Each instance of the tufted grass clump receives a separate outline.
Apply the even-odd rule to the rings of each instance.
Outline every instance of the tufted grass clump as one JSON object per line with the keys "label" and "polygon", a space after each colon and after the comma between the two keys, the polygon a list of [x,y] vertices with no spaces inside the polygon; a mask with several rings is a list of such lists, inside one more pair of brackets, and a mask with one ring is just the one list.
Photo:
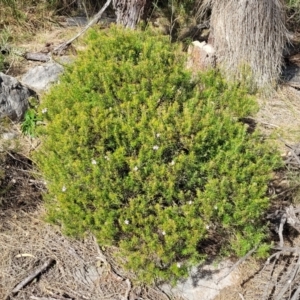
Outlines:
{"label": "tufted grass clump", "polygon": [[34,157],[47,182],[48,192],[45,196],[49,220],[62,225],[65,233],[81,237],[86,232],[93,232],[101,246],[117,246],[123,262],[127,268],[135,272],[141,281],[175,280],[187,274],[188,267],[204,259],[203,241],[210,237],[223,236],[223,249],[241,257],[255,245],[261,244],[259,253],[264,254],[266,247],[263,243],[266,236],[266,229],[262,217],[269,204],[266,194],[267,184],[272,170],[279,165],[279,156],[262,139],[258,132],[247,134],[247,126],[238,121],[256,110],[255,100],[241,87],[227,84],[218,73],[211,71],[193,79],[189,71],[185,70],[185,59],[174,45],[170,44],[167,37],[156,36],[150,32],[131,31],[113,27],[106,31],[90,31],[86,40],[87,49],[78,55],[77,62],[70,66],[61,80],[44,98],[40,109],[44,111],[46,126],[38,128],[42,144]]}

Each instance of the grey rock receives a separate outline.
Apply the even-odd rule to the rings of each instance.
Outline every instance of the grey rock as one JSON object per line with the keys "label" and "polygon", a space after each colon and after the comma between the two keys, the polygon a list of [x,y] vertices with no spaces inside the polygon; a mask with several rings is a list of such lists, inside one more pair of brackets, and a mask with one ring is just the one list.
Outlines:
{"label": "grey rock", "polygon": [[63,72],[64,68],[60,64],[52,62],[46,64],[45,65],[37,66],[31,69],[23,76],[22,81],[25,84],[29,87],[38,92],[42,92],[47,90],[50,86],[53,83],[57,82],[59,78],[59,75]]}
{"label": "grey rock", "polygon": [[237,270],[230,272],[233,264],[230,260],[224,260],[217,264],[211,263],[205,263],[196,267],[193,267],[190,271],[188,278],[182,281],[179,281],[176,286],[172,287],[171,285],[167,284],[163,284],[160,288],[167,294],[174,297],[182,298],[186,300],[200,300],[198,299],[213,300],[220,294],[221,290],[225,288],[236,284],[241,276]]}
{"label": "grey rock", "polygon": [[8,117],[14,121],[18,121],[23,118],[24,114],[28,107],[28,98],[34,95],[34,92],[21,84],[16,78],[12,77],[0,72],[0,118]]}

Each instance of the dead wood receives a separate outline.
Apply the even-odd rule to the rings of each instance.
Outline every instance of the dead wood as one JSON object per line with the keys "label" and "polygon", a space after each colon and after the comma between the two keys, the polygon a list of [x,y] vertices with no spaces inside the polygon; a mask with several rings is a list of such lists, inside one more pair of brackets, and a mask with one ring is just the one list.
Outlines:
{"label": "dead wood", "polygon": [[255,247],[249,251],[246,255],[239,259],[229,270],[225,275],[218,279],[217,284],[225,278],[231,273],[242,263],[256,251],[257,247],[257,246]]}
{"label": "dead wood", "polygon": [[91,26],[95,25],[99,20],[104,12],[110,4],[112,0],[107,0],[107,1],[102,8],[93,18],[82,30],[82,31],[69,40],[61,44],[53,49],[52,53],[55,55],[59,55],[70,46],[73,42],[75,40],[88,30]]}
{"label": "dead wood", "polygon": [[[275,284],[274,283],[272,280],[272,278],[275,267],[277,260],[277,255],[276,258],[273,262],[272,267],[271,269],[269,278],[267,282],[268,282],[266,287],[264,291],[264,293],[262,299],[268,299],[268,291],[273,289]],[[271,258],[269,258],[262,269],[262,272],[269,263],[269,259]]]}
{"label": "dead wood", "polygon": [[297,211],[293,206],[294,205],[290,205],[286,210],[287,223],[300,233],[300,221],[296,215]]}
{"label": "dead wood", "polygon": [[130,293],[132,288],[132,284],[129,278],[126,279],[118,274],[114,269],[112,265],[108,262],[108,260],[103,252],[100,248],[97,242],[97,240],[95,236],[93,236],[93,238],[98,254],[97,259],[101,260],[106,266],[108,266],[112,276],[116,281],[125,281],[127,285],[127,286],[124,297],[122,298],[125,300],[129,300]]}
{"label": "dead wood", "polygon": [[48,259],[43,265],[37,268],[30,274],[24,279],[13,289],[12,294],[14,295],[16,294],[24,287],[35,278],[40,274],[50,267],[55,261],[52,259]]}
{"label": "dead wood", "polygon": [[284,223],[285,224],[287,220],[286,214],[283,214],[281,218],[279,227],[278,232],[279,237],[280,241],[279,246],[280,244],[281,249],[284,245],[283,232]]}
{"label": "dead wood", "polygon": [[24,58],[28,60],[44,62],[47,62],[51,60],[51,57],[47,54],[39,52],[34,53],[32,52],[27,52],[24,54]]}
{"label": "dead wood", "polygon": [[245,300],[244,296],[240,293],[238,293],[239,297],[243,300]]}
{"label": "dead wood", "polygon": [[[268,291],[271,290],[273,294],[272,295],[272,299],[277,300],[285,299],[287,298],[297,300],[300,292],[298,285],[300,270],[300,248],[296,246],[297,247],[290,247],[284,246],[283,230],[285,224],[288,224],[300,233],[300,221],[297,215],[299,213],[299,209],[293,207],[293,205],[288,206],[290,207],[286,207],[284,211],[277,212],[277,215],[281,214],[280,222],[278,227],[279,245],[272,248],[277,251],[269,257],[265,264],[263,271],[265,268],[265,266],[269,264],[271,260],[275,259],[273,262],[273,266],[270,272],[270,279],[268,282],[263,299],[269,299]],[[274,275],[273,274],[275,266],[279,261],[279,256],[284,255],[292,259],[291,263],[290,260],[284,270],[283,274],[275,279],[273,279]],[[291,294],[294,288],[297,287],[295,292],[292,298],[291,298]]]}
{"label": "dead wood", "polygon": [[127,285],[127,288],[124,296],[124,300],[129,300],[129,297],[132,286],[131,281],[128,279],[125,280],[125,281]]}
{"label": "dead wood", "polygon": [[273,300],[282,300],[284,296],[287,291],[291,286],[295,278],[299,271],[300,257],[299,255],[298,258],[298,259],[296,264],[292,264],[290,265],[290,269],[287,273],[283,281],[285,284],[277,295],[277,297]]}
{"label": "dead wood", "polygon": [[285,162],[286,166],[290,169],[299,169],[300,167],[300,144],[292,145],[288,144],[285,140],[280,137],[279,136],[279,140],[282,141],[289,150],[289,151],[285,160]]}
{"label": "dead wood", "polygon": [[42,297],[30,296],[30,299],[35,300],[66,300],[71,298],[59,297],[61,298],[46,297]]}
{"label": "dead wood", "polygon": [[293,300],[298,300],[299,299],[300,291],[300,285],[295,292],[292,298],[290,299]]}

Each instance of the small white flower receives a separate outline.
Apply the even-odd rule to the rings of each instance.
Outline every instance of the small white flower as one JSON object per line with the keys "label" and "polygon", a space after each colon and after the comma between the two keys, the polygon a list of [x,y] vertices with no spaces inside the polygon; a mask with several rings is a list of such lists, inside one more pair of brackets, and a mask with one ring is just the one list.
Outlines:
{"label": "small white flower", "polygon": [[153,145],[153,150],[158,150],[159,148],[158,144],[157,146],[156,144],[154,147]]}
{"label": "small white flower", "polygon": [[104,159],[108,161],[111,159],[107,156],[104,156]]}
{"label": "small white flower", "polygon": [[63,185],[62,190],[62,192],[65,192],[66,191],[66,187],[67,186]]}
{"label": "small white flower", "polygon": [[47,112],[47,110],[49,109],[45,108],[43,109],[42,110],[42,114],[48,113]]}
{"label": "small white flower", "polygon": [[173,159],[170,164],[173,166],[174,164],[175,166],[175,161]]}
{"label": "small white flower", "polygon": [[182,268],[180,267],[182,266],[180,262],[178,262],[177,265],[178,268]]}
{"label": "small white flower", "polygon": [[206,226],[207,231],[210,227],[209,225],[206,225]]}
{"label": "small white flower", "polygon": [[138,171],[138,167],[136,165],[133,169],[134,171]]}
{"label": "small white flower", "polygon": [[215,205],[214,208],[216,210],[219,208]]}
{"label": "small white flower", "polygon": [[95,159],[92,159],[91,163],[94,165],[98,164],[97,163]]}
{"label": "small white flower", "polygon": [[157,133],[156,136],[158,139],[160,137],[160,133]]}
{"label": "small white flower", "polygon": [[124,222],[127,226],[130,222],[129,221],[129,220],[126,219]]}
{"label": "small white flower", "polygon": [[164,231],[162,231],[162,235],[166,235],[166,232]]}
{"label": "small white flower", "polygon": [[194,202],[190,200],[188,203],[190,205],[194,204],[192,203]]}

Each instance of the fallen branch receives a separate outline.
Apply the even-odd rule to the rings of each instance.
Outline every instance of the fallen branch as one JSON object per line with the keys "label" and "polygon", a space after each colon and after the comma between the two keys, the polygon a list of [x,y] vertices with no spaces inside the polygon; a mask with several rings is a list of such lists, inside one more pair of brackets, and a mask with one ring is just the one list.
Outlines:
{"label": "fallen branch", "polygon": [[114,279],[118,281],[125,281],[127,284],[127,288],[125,292],[125,294],[123,298],[125,300],[129,300],[129,297],[132,287],[131,281],[128,278],[126,279],[118,274],[117,273],[113,268],[111,264],[108,261],[102,250],[100,248],[98,242],[97,244],[97,240],[94,235],[93,238],[93,239],[97,249],[98,254],[97,259],[100,259],[103,263],[109,267],[111,274]]}
{"label": "fallen branch", "polygon": [[[279,254],[287,253],[291,253],[300,254],[300,248],[298,247],[282,247],[277,246],[273,247],[274,250],[278,250],[280,251]],[[275,256],[276,256],[277,253],[276,253],[272,255],[271,255],[268,260]]]}
{"label": "fallen branch", "polygon": [[291,226],[296,230],[299,232],[300,232],[300,222],[296,215],[298,212],[293,206],[294,205],[290,205],[287,209],[286,207],[286,213],[287,223]]}
{"label": "fallen branch", "polygon": [[[280,242],[279,244],[281,248],[284,246],[283,231],[284,224],[286,223],[287,219],[285,212],[281,217],[280,222],[279,228],[278,230],[279,240],[280,238]],[[276,258],[279,258],[279,254],[278,257]]]}
{"label": "fallen branch", "polygon": [[41,266],[37,268],[23,280],[13,289],[12,294],[14,295],[16,294],[24,287],[41,273],[47,269],[50,266],[54,263],[54,260],[52,259],[50,259],[47,261]]}
{"label": "fallen branch", "polygon": [[256,245],[252,250],[251,250],[243,257],[236,262],[229,270],[225,275],[220,278],[219,279],[216,283],[217,284],[225,278],[242,263],[250,256],[252,255],[252,253],[256,251],[257,247]]}
{"label": "fallen branch", "polygon": [[[30,296],[30,299],[35,300],[62,300],[60,299],[49,297],[42,297]],[[65,299],[67,298],[62,298]]]}
{"label": "fallen branch", "polygon": [[129,300],[129,298],[130,292],[132,287],[131,282],[129,279],[126,279],[125,281],[127,284],[127,288],[125,294],[123,298],[125,300]]}
{"label": "fallen branch", "polygon": [[300,160],[299,156],[300,152],[300,148],[299,145],[296,145],[292,146],[288,144],[285,140],[280,137],[279,136],[279,140],[283,142],[284,143],[286,147],[290,149],[290,154],[288,158],[286,159],[285,164],[291,167],[295,164],[298,169],[300,166]]}
{"label": "fallen branch", "polygon": [[292,298],[290,299],[293,300],[298,300],[299,299],[300,291],[300,285],[295,292]]}
{"label": "fallen branch", "polygon": [[[285,295],[290,291],[289,299],[296,300],[300,293],[300,287],[295,291],[293,296],[291,299],[291,294],[292,286],[296,285],[295,280],[300,271],[300,247],[288,247],[284,246],[283,231],[284,225],[288,224],[300,233],[300,221],[297,215],[295,215],[299,213],[299,209],[297,206],[296,208],[291,205],[285,208],[285,211],[276,211],[275,216],[281,215],[280,219],[280,223],[278,227],[278,234],[280,242],[278,246],[272,248],[277,251],[268,258],[263,269],[268,265],[273,258],[275,258],[273,264],[269,281],[268,282],[263,299],[269,299],[270,295],[268,295],[269,286],[271,285],[271,289],[274,293],[271,299],[278,300],[284,299]],[[281,255],[292,255],[295,257],[293,262],[289,264],[282,275],[275,280],[272,280],[274,268],[276,263]],[[295,157],[298,157],[298,151],[289,145],[284,141],[287,146],[293,151]]]}
{"label": "fallen branch", "polygon": [[297,266],[292,265],[291,270],[287,275],[285,278],[285,284],[280,291],[277,296],[274,300],[279,300],[283,299],[283,297],[286,292],[291,286],[295,278],[299,271],[300,257],[299,255],[296,265]]}
{"label": "fallen branch", "polygon": [[[275,283],[271,280],[273,276],[273,271],[274,273],[276,263],[278,259],[277,260],[277,255],[276,258],[273,262],[272,269],[271,267],[270,275],[267,286],[266,286],[263,297],[262,298],[263,300],[268,299],[269,299],[268,291],[273,289],[275,285]],[[265,268],[267,264],[268,266],[268,259],[261,271],[263,271]]]}
{"label": "fallen branch", "polygon": [[71,298],[60,297],[60,298],[45,297],[42,297],[30,296],[30,299],[35,300],[66,300]]}
{"label": "fallen branch", "polygon": [[51,57],[47,54],[39,52],[35,53],[30,52],[26,52],[24,55],[24,58],[28,60],[36,61],[47,62],[51,60]]}
{"label": "fallen branch", "polygon": [[52,52],[54,55],[58,55],[62,53],[62,51],[69,47],[74,40],[75,40],[88,30],[89,28],[98,22],[104,12],[110,4],[112,0],[107,0],[107,1],[102,8],[93,18],[83,29],[83,30],[76,35],[72,38],[66,42],[63,43],[56,47]]}
{"label": "fallen branch", "polygon": [[243,300],[245,300],[244,296],[240,293],[238,293],[239,297]]}

